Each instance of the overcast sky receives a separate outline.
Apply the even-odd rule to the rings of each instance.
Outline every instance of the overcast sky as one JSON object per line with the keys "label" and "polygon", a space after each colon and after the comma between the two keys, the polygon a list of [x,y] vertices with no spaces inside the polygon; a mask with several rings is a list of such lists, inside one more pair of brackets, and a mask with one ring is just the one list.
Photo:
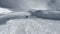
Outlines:
{"label": "overcast sky", "polygon": [[34,9],[43,9],[41,10],[47,9],[47,3],[50,1],[48,0],[0,0],[0,6],[11,8],[14,8],[19,10],[23,10]]}
{"label": "overcast sky", "polygon": [[[25,11],[25,10],[29,10],[29,9],[40,9],[40,10],[45,10],[45,9],[48,9],[49,7],[52,7],[52,8],[57,8],[57,9],[60,9],[60,0],[0,0],[0,6],[2,6],[2,7],[8,7],[9,8],[17,9],[17,10],[24,10]],[[55,2],[55,5],[52,3]],[[50,2],[51,4],[48,3]],[[51,1],[51,2],[50,1]]]}

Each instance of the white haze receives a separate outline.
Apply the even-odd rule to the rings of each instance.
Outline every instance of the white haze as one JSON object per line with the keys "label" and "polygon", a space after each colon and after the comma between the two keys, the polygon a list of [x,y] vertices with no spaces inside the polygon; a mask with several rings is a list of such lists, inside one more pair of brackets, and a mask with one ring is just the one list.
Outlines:
{"label": "white haze", "polygon": [[3,7],[12,8],[18,10],[23,10],[23,11],[31,9],[35,9],[46,10],[48,8],[47,5],[47,3],[51,0],[1,0],[0,5]]}

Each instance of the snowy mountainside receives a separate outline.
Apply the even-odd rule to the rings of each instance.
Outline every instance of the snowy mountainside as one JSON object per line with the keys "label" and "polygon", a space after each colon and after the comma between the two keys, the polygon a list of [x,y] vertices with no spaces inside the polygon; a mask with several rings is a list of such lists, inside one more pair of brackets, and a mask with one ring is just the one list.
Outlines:
{"label": "snowy mountainside", "polygon": [[35,12],[31,11],[31,15],[34,16],[36,16],[38,18],[50,19],[56,20],[60,20],[60,11],[52,10],[37,10],[33,11]]}
{"label": "snowy mountainside", "polygon": [[5,25],[1,25],[0,28],[0,34],[60,34],[60,21],[52,20],[45,19],[37,18],[29,18],[25,19],[15,19],[8,21]]}
{"label": "snowy mountainside", "polygon": [[[41,13],[41,12],[37,12],[36,14],[33,10],[33,13],[34,15],[32,15],[33,18],[27,18],[25,17],[26,15],[28,16],[28,15],[31,15],[30,13],[27,12],[23,12],[22,13],[21,12],[19,13],[19,12],[13,12],[5,15],[5,16],[3,16],[2,21],[4,20],[4,17],[5,19],[8,19],[8,18],[12,20],[10,20],[8,21],[6,20],[6,24],[3,25],[0,25],[0,34],[60,34],[60,20],[59,21],[58,20],[52,20],[52,19],[50,20],[50,19],[34,18],[34,16],[37,16],[37,17],[40,16],[41,17],[41,16],[44,16],[45,17],[44,15],[46,14],[47,16],[49,16],[49,17],[54,13],[54,15],[56,15],[55,13],[56,13],[56,12],[53,12],[53,13],[52,12],[50,13],[47,11],[47,13],[46,12],[43,12]],[[19,16],[21,17],[21,16],[24,17],[22,19],[18,19],[16,18],[16,19],[11,19],[11,18],[14,18],[16,16],[17,18]],[[59,13],[60,14],[58,11],[57,14]],[[40,16],[40,14],[42,15]],[[6,15],[8,15],[6,16]],[[12,16],[14,16],[12,17]],[[7,17],[9,17],[7,18]],[[52,14],[51,14],[52,13]],[[50,15],[49,14],[50,14]],[[9,15],[10,15],[10,16]]]}
{"label": "snowy mountainside", "polygon": [[14,12],[6,8],[1,8],[0,6],[0,14],[7,14],[12,12]]}

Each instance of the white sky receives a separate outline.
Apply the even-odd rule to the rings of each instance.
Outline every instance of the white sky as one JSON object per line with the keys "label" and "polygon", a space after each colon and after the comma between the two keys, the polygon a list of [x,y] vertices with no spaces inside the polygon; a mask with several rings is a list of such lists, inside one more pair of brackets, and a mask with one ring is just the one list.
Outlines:
{"label": "white sky", "polygon": [[2,4],[1,2],[1,6],[3,3],[3,7],[11,7],[18,10],[23,10],[23,11],[31,9],[36,9],[40,10],[38,9],[43,10],[48,9],[47,3],[51,0],[1,0]]}

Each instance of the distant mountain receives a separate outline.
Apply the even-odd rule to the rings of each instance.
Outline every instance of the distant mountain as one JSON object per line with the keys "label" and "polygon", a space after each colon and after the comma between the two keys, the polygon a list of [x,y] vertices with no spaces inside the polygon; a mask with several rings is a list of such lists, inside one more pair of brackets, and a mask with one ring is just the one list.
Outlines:
{"label": "distant mountain", "polygon": [[31,11],[32,16],[37,16],[35,17],[40,18],[51,19],[60,20],[60,11],[48,10],[35,10],[33,11],[35,12]]}

